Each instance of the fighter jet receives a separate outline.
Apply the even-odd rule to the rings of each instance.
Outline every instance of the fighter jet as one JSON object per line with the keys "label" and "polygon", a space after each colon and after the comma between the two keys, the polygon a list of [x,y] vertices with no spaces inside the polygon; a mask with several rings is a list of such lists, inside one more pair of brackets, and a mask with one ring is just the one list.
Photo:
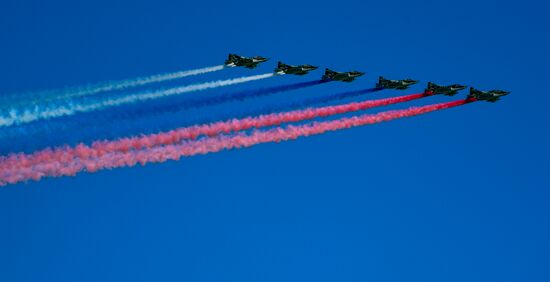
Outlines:
{"label": "fighter jet", "polygon": [[460,91],[466,88],[467,87],[462,85],[456,84],[454,84],[446,86],[440,86],[434,83],[428,81],[428,85],[426,89],[425,88],[425,93],[429,93],[433,95],[436,94],[441,94],[449,96],[451,96],[455,95]]}
{"label": "fighter jet", "polygon": [[509,94],[510,92],[508,91],[498,90],[482,91],[475,89],[471,86],[469,95],[467,97],[468,100],[477,100],[479,101],[484,100],[490,102],[494,102],[498,101],[501,97]]}
{"label": "fighter jet", "polygon": [[356,78],[365,74],[364,72],[355,71],[345,72],[339,72],[333,71],[327,68],[326,70],[325,68],[325,73],[322,77],[322,81],[334,81],[334,80],[346,82],[352,82]]}
{"label": "fighter jet", "polygon": [[258,64],[266,61],[269,59],[259,56],[252,57],[250,58],[244,57],[234,54],[229,54],[228,57],[229,58],[225,61],[225,65],[229,67],[242,66],[251,69],[255,68]]}
{"label": "fighter jet", "polygon": [[396,80],[392,80],[386,79],[380,75],[378,83],[376,85],[377,88],[394,89],[403,90],[408,89],[408,87],[414,84],[419,83],[417,82],[419,81],[410,79]]}
{"label": "fighter jet", "polygon": [[309,64],[295,66],[284,64],[283,62],[279,61],[276,70],[275,68],[275,73],[280,75],[285,74],[304,75],[310,73],[308,72],[318,68],[317,66],[307,65]]}

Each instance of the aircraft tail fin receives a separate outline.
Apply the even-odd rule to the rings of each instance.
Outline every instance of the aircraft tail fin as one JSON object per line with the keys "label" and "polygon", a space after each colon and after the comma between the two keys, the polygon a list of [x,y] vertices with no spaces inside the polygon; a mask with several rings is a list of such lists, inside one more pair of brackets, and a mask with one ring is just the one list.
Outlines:
{"label": "aircraft tail fin", "polygon": [[328,68],[326,68],[325,71],[325,75],[332,75],[336,74],[336,72]]}
{"label": "aircraft tail fin", "polygon": [[472,87],[470,87],[468,96],[466,97],[469,99],[474,98],[472,99],[477,99],[479,97],[480,91]]}
{"label": "aircraft tail fin", "polygon": [[225,61],[225,65],[232,66],[234,66],[237,60],[237,55],[230,53]]}
{"label": "aircraft tail fin", "polygon": [[324,75],[322,76],[322,80],[324,81],[328,81],[332,80],[334,76],[336,73],[336,72],[331,70],[328,68],[326,68],[325,71]]}
{"label": "aircraft tail fin", "polygon": [[283,62],[279,61],[278,60],[277,67],[275,69],[275,73],[279,74],[283,74],[287,72],[284,72],[287,70],[286,66]]}

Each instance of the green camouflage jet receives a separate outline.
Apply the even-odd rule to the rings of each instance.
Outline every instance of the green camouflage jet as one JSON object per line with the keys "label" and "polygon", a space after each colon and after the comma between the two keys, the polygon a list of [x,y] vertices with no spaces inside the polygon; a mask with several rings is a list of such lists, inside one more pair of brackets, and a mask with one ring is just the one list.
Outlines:
{"label": "green camouflage jet", "polygon": [[345,72],[339,72],[333,71],[327,68],[326,70],[325,68],[325,73],[322,77],[321,81],[335,81],[352,82],[356,78],[365,74],[364,72],[355,71]]}
{"label": "green camouflage jet", "polygon": [[255,68],[260,63],[267,61],[269,59],[259,56],[252,57],[250,58],[244,57],[234,54],[230,54],[229,53],[228,58],[225,62],[225,66],[232,67],[240,66],[251,69]]}
{"label": "green camouflage jet", "polygon": [[490,102],[494,102],[498,101],[501,97],[509,94],[512,92],[507,91],[499,90],[481,91],[473,88],[471,86],[469,95],[467,97],[468,100],[478,101],[482,101],[482,100]]}
{"label": "green camouflage jet", "polygon": [[397,80],[392,80],[386,79],[380,75],[378,83],[376,85],[377,88],[391,89],[395,89],[402,90],[408,89],[408,87],[417,83],[419,82],[416,80],[409,79]]}
{"label": "green camouflage jet", "polygon": [[304,75],[310,73],[308,72],[318,68],[317,66],[307,65],[309,64],[295,66],[284,64],[283,62],[279,61],[276,70],[275,68],[275,73],[280,75],[285,74]]}
{"label": "green camouflage jet", "polygon": [[460,85],[458,84],[454,84],[446,86],[440,86],[434,83],[428,81],[428,85],[426,89],[425,88],[425,93],[436,94],[441,94],[445,95],[450,96],[456,95],[459,91],[464,90],[467,86]]}

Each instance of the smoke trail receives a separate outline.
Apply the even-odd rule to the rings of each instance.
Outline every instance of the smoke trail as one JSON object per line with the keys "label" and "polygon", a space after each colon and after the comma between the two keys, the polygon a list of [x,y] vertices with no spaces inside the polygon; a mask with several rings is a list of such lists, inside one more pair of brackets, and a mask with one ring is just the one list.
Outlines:
{"label": "smoke trail", "polygon": [[166,114],[190,109],[216,105],[234,101],[242,101],[246,99],[254,98],[275,93],[290,91],[317,85],[324,82],[317,79],[313,81],[302,82],[244,91],[212,97],[202,97],[191,100],[178,102],[171,101],[160,104],[154,105],[149,104],[144,107],[140,107],[136,109],[128,109],[124,108],[116,111],[108,111],[102,112],[98,115],[93,114],[81,115],[69,120],[60,119],[49,122],[47,128],[31,125],[24,129],[15,131],[23,131],[27,134],[36,134],[45,129],[52,130],[53,127],[57,130],[62,130],[86,127],[89,131],[93,126],[95,130],[99,126],[103,129],[109,125],[109,121],[117,120],[116,128],[121,121],[148,117],[162,114]]}
{"label": "smoke trail", "polygon": [[[326,96],[309,98],[300,101],[288,102],[278,105],[273,105],[255,110],[249,110],[245,112],[211,116],[207,118],[195,118],[182,122],[183,111],[195,107],[197,108],[267,95],[272,93],[288,91],[320,84],[325,82],[316,80],[259,89],[228,94],[221,97],[209,97],[160,105],[149,105],[145,108],[127,113],[127,110],[102,112],[96,115],[87,114],[68,119],[58,119],[52,120],[47,123],[35,123],[0,129],[0,138],[9,140],[26,136],[24,140],[10,145],[12,151],[30,150],[58,144],[63,140],[70,143],[83,142],[87,140],[94,140],[100,138],[114,138],[118,136],[131,135],[138,133],[148,133],[162,131],[191,124],[206,123],[228,119],[272,113],[307,107],[313,105],[337,101],[383,90],[379,88],[371,88],[332,94]],[[29,136],[34,136],[43,142],[40,143],[34,142],[25,142]],[[121,122],[121,121],[140,118],[140,122]],[[86,131],[76,130],[86,127]],[[146,116],[155,118],[142,119]],[[117,123],[109,122],[116,119]],[[54,135],[48,133],[56,131]]]}
{"label": "smoke trail", "polygon": [[[170,107],[161,108],[160,111],[165,112],[175,112],[183,109],[196,108],[215,105],[233,101],[242,100],[264,96],[271,94],[300,89],[325,83],[325,81],[317,80],[302,82],[284,85],[258,89],[233,93],[227,95],[210,98],[201,98],[185,102],[180,105],[177,105]],[[137,113],[140,114],[145,114],[145,110]]]}
{"label": "smoke trail", "polygon": [[[179,101],[163,101],[159,103],[150,103],[143,107],[122,108],[115,111],[111,110],[78,115],[71,118],[62,118],[48,121],[48,123],[36,123],[24,124],[14,127],[8,127],[0,128],[0,139],[11,140],[24,136],[25,139],[15,143],[11,141],[9,146],[5,146],[4,150],[0,149],[0,154],[4,153],[14,150],[20,150],[43,147],[47,145],[59,144],[63,139],[65,143],[87,140],[98,140],[98,134],[102,138],[113,138],[117,136],[130,135],[149,129],[153,132],[156,132],[182,126],[180,119],[182,115],[178,112],[190,109],[216,105],[236,101],[241,101],[277,93],[296,90],[321,84],[325,81],[313,80],[308,81],[243,91],[211,97],[202,96],[191,100]],[[41,141],[42,146],[35,141],[30,142],[29,136],[34,136]],[[131,124],[123,121],[140,119],[139,123]],[[179,113],[179,119],[174,120],[174,116],[170,113]],[[163,125],[160,129],[157,125],[160,120]],[[158,117],[151,119],[143,119],[146,117]],[[78,130],[86,127],[86,132]],[[56,132],[53,136],[50,132]],[[113,120],[118,121],[113,124]]]}
{"label": "smoke trail", "polygon": [[37,180],[47,176],[53,177],[74,175],[82,171],[94,172],[103,169],[109,169],[140,164],[144,165],[148,163],[163,162],[169,160],[178,160],[182,157],[216,152],[228,149],[244,148],[263,143],[285,141],[322,133],[382,122],[405,117],[409,117],[435,111],[460,106],[470,101],[464,100],[456,101],[411,108],[403,110],[388,111],[372,115],[364,115],[323,122],[314,122],[309,124],[298,126],[277,127],[266,131],[256,130],[250,134],[222,135],[194,141],[189,141],[179,144],[160,146],[139,150],[130,150],[125,152],[109,153],[89,158],[74,158],[69,163],[51,162],[46,161],[30,167],[18,167],[1,171],[0,176],[0,184],[15,183],[32,179]]}
{"label": "smoke trail", "polygon": [[[314,97],[296,101],[275,105],[271,105],[255,110],[249,110],[238,113],[233,113],[221,115],[213,115],[208,118],[198,118],[187,120],[184,125],[180,120],[168,117],[162,117],[163,124],[162,128],[158,128],[158,121],[156,121],[158,130],[168,130],[172,128],[193,124],[199,124],[215,122],[219,120],[227,120],[237,118],[243,118],[251,116],[257,116],[303,108],[310,107],[317,104],[325,104],[331,102],[343,100],[349,98],[360,96],[365,94],[372,93],[383,90],[379,88],[368,88],[370,89],[365,89],[333,94],[319,97]],[[140,124],[141,131],[145,127],[142,122]],[[137,127],[133,129],[134,133],[138,129]]]}
{"label": "smoke trail", "polygon": [[224,121],[181,128],[167,132],[137,137],[124,138],[112,141],[95,141],[91,147],[81,144],[74,148],[66,147],[42,150],[29,155],[20,153],[10,155],[0,163],[0,170],[18,165],[20,163],[24,163],[26,168],[38,164],[44,160],[53,161],[59,161],[73,158],[96,157],[110,152],[134,150],[178,143],[186,139],[193,139],[205,135],[211,137],[221,134],[277,125],[307,120],[322,117],[365,110],[370,108],[411,101],[429,96],[429,94],[422,93],[375,100],[351,103],[340,105],[292,111]]}
{"label": "smoke trail", "polygon": [[333,101],[337,101],[360,96],[365,94],[372,93],[383,90],[382,88],[367,88],[369,89],[364,89],[344,92],[340,93],[333,94],[325,96],[309,98],[301,101],[297,101],[280,105],[271,106],[265,107],[253,113],[249,113],[246,115],[253,116],[258,115],[266,113],[271,113],[283,111],[290,109],[302,108],[317,104],[321,104],[328,103]]}
{"label": "smoke trail", "polygon": [[[112,81],[91,85],[60,90],[56,90],[33,93],[14,94],[2,97],[5,100],[2,104],[13,106],[20,105],[30,100],[43,102],[52,100],[82,97],[92,95],[103,92],[128,89],[129,88],[137,87],[149,84],[180,79],[185,77],[203,74],[218,71],[224,69],[223,65],[202,68],[191,70],[162,74],[117,81]],[[16,100],[12,102],[8,100]],[[18,104],[13,104],[15,102]]]}
{"label": "smoke trail", "polygon": [[12,110],[8,112],[8,115],[0,116],[0,126],[8,126],[21,124],[43,119],[47,119],[72,115],[79,113],[89,112],[106,108],[166,97],[192,92],[232,85],[273,77],[273,73],[264,74],[251,76],[191,85],[173,88],[150,92],[145,92],[119,96],[121,97],[108,97],[102,100],[90,101],[86,101],[81,103],[73,102],[69,102],[64,105],[54,105],[53,107],[37,106],[33,109],[27,109],[22,111]]}

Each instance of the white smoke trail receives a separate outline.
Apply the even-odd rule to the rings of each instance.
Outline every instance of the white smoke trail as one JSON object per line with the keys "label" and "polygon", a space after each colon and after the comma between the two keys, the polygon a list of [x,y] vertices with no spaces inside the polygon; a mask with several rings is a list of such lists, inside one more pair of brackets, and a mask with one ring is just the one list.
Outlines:
{"label": "white smoke trail", "polygon": [[89,112],[106,108],[113,107],[138,102],[166,97],[192,92],[233,85],[273,77],[273,73],[264,74],[244,77],[203,83],[161,90],[138,93],[112,97],[107,97],[101,100],[79,102],[67,102],[59,105],[47,106],[36,105],[31,109],[27,108],[22,110],[12,109],[0,117],[0,127],[22,124],[42,119],[46,119],[73,115],[77,113]]}
{"label": "white smoke trail", "polygon": [[198,75],[218,71],[224,69],[224,65],[219,65],[217,66],[207,67],[198,69],[162,74],[117,81],[112,81],[85,86],[60,90],[56,90],[24,94],[15,94],[2,98],[8,100],[8,99],[15,100],[12,103],[4,102],[5,105],[13,107],[33,100],[42,102],[47,101],[88,96],[104,92],[119,90],[142,86],[148,84],[174,80],[190,76]]}

